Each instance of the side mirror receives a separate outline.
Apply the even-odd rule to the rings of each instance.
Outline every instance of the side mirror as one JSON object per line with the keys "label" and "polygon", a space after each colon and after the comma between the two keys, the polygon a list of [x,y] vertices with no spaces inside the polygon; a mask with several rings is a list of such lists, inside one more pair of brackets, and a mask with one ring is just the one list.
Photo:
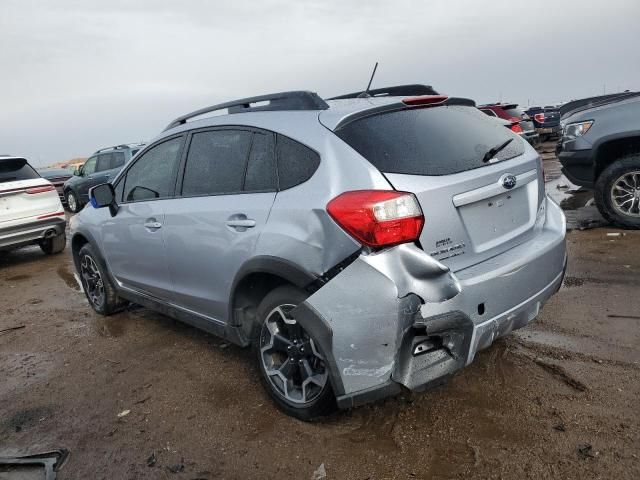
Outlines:
{"label": "side mirror", "polygon": [[118,208],[115,196],[115,188],[109,183],[105,183],[96,186],[90,189],[89,194],[90,203],[95,209],[109,207],[110,212],[112,217],[116,215]]}
{"label": "side mirror", "polygon": [[74,168],[73,173],[74,176],[80,176],[80,169],[78,168]]}

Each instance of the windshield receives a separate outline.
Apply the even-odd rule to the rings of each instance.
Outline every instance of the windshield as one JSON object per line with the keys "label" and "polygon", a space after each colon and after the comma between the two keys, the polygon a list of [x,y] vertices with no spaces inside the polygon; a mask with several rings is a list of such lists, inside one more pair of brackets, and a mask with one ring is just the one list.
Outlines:
{"label": "windshield", "polygon": [[20,158],[4,159],[0,158],[0,183],[38,178],[40,177],[36,171],[28,164],[27,160]]}
{"label": "windshield", "polygon": [[[484,157],[489,150],[514,138],[514,134],[494,119],[488,117],[478,109],[466,106],[442,106],[430,108],[409,109],[376,115],[351,122],[334,132],[382,172],[419,175],[447,175],[485,166]],[[499,161],[509,159],[524,153],[523,141],[512,141],[494,157]]]}

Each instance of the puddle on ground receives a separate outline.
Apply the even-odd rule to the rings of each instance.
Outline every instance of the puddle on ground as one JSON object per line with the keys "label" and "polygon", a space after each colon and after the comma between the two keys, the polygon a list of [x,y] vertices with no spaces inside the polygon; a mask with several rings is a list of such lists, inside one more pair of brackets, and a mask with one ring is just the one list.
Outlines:
{"label": "puddle on ground", "polygon": [[608,225],[608,223],[600,214],[594,202],[593,192],[574,185],[562,174],[560,164],[552,153],[545,150],[540,154],[543,156],[545,173],[545,184],[547,193],[563,210],[567,219],[567,230],[577,229],[581,230],[600,227]]}
{"label": "puddle on ground", "polygon": [[96,319],[94,326],[97,334],[104,337],[120,337],[124,335],[125,331],[125,324],[126,318],[124,318],[120,315],[116,315],[111,317],[100,317]]}
{"label": "puddle on ground", "polygon": [[71,272],[68,265],[60,265],[57,270],[57,274],[65,283],[68,287],[76,291],[82,291],[81,286],[80,280],[75,272]]}

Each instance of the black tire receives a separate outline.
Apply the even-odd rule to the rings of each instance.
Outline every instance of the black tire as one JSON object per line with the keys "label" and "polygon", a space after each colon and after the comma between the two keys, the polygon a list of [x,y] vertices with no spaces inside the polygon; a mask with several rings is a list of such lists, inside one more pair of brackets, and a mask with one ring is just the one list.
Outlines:
{"label": "black tire", "polygon": [[612,223],[624,228],[631,229],[640,229],[640,212],[638,204],[640,201],[640,176],[636,176],[636,181],[634,194],[636,198],[632,214],[624,214],[614,203],[612,196],[615,186],[624,175],[633,172],[640,172],[640,154],[633,154],[622,158],[612,163],[603,170],[596,181],[594,195],[596,204],[600,212],[604,218]]}
{"label": "black tire", "polygon": [[67,210],[73,213],[78,213],[82,207],[80,203],[80,200],[76,193],[72,190],[68,190],[65,193],[66,204]]}
{"label": "black tire", "polygon": [[40,241],[39,245],[41,249],[45,254],[50,255],[59,253],[63,251],[66,245],[66,236],[64,232],[62,234],[49,238]]}
{"label": "black tire", "polygon": [[[118,296],[105,267],[104,263],[91,244],[86,243],[80,250],[78,254],[78,271],[86,297],[94,311],[98,314],[108,316],[121,310],[126,306],[127,302]],[[94,273],[91,279],[89,272]]]}
{"label": "black tire", "polygon": [[[266,353],[262,354],[261,347],[270,335],[266,323],[272,317],[268,316],[278,307],[285,306],[298,305],[304,301],[308,295],[293,286],[283,286],[271,291],[260,304],[256,312],[257,320],[254,330],[252,346],[258,365],[261,383],[279,409],[289,415],[304,421],[310,421],[333,412],[337,407],[329,376],[329,368],[320,357],[326,358],[324,353],[320,350],[318,345],[299,324],[295,323],[292,329],[303,333],[306,339],[304,345],[313,345],[304,355],[310,358],[307,368],[312,361],[320,373],[324,370],[325,382],[323,388],[314,384],[313,388],[317,390],[310,401],[302,403],[292,401],[285,397],[267,373],[264,358],[271,356]],[[299,367],[295,360],[291,370],[297,370],[298,374],[303,371],[302,360]],[[317,352],[318,356],[309,353],[312,351]],[[287,362],[286,357],[281,365]],[[282,332],[284,336],[289,333]],[[302,346],[302,341],[297,345]],[[299,349],[304,351],[304,347]]]}

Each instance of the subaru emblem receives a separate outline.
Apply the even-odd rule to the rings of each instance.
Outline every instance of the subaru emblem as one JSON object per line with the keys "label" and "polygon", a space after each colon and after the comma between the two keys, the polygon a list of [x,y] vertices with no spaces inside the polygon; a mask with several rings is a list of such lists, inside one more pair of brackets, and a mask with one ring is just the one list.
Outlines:
{"label": "subaru emblem", "polygon": [[512,189],[516,186],[517,180],[516,176],[511,174],[506,174],[501,177],[501,182],[503,187],[508,190]]}

